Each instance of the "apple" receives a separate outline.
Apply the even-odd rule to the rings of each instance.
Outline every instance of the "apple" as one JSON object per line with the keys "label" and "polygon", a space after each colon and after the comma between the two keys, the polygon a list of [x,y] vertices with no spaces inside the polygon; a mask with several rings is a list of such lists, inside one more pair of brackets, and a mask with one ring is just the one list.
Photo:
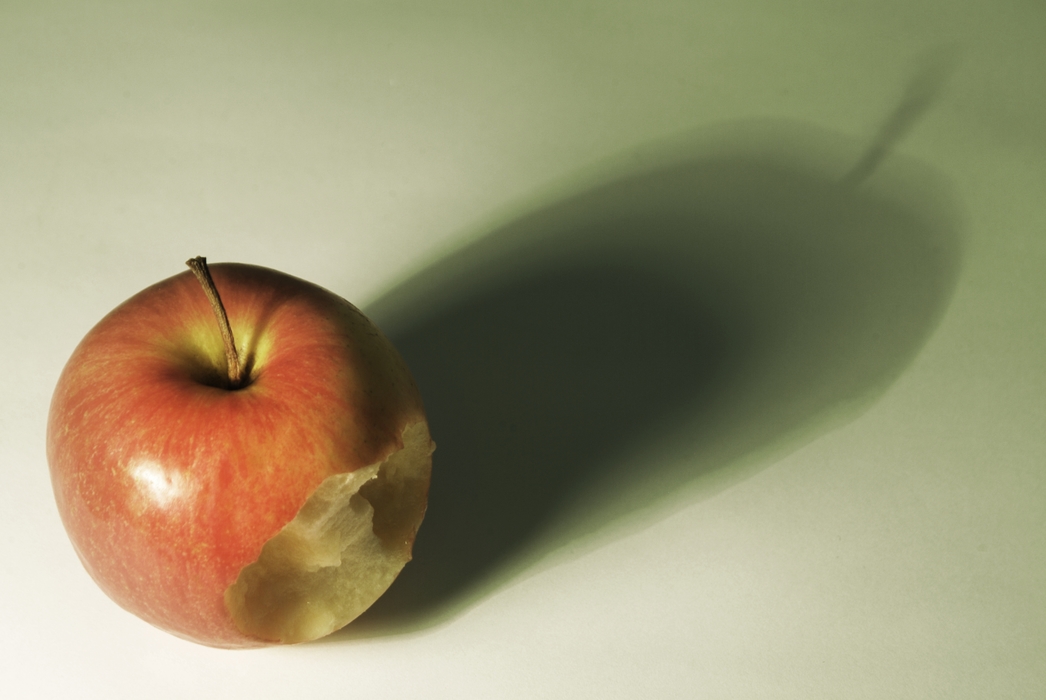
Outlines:
{"label": "apple", "polygon": [[421,397],[407,366],[387,339],[356,307],[321,287],[274,270],[243,264],[208,264],[196,257],[187,271],[145,289],[110,312],[81,341],[62,372],[51,403],[47,434],[47,454],[58,509],[78,557],[92,577],[115,602],[157,627],[204,645],[233,648],[308,641],[330,634],[355,618],[385,591],[408,560],[426,508],[433,450]]}

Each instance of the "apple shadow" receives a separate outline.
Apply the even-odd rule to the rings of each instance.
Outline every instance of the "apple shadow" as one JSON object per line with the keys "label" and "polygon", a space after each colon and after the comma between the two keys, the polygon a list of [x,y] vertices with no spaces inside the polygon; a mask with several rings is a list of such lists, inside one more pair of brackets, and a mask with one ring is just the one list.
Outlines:
{"label": "apple shadow", "polygon": [[916,356],[948,305],[960,266],[962,216],[946,180],[922,165],[892,155],[869,179],[857,183],[845,176],[861,158],[862,147],[840,136],[795,123],[731,124],[628,155],[568,187],[401,284],[366,309],[406,358],[424,395],[436,450],[428,514],[416,541],[414,559],[381,599],[358,620],[328,639],[345,640],[421,629],[446,620],[557,548],[715,477],[719,489],[768,464],[770,455],[794,448],[865,411]]}

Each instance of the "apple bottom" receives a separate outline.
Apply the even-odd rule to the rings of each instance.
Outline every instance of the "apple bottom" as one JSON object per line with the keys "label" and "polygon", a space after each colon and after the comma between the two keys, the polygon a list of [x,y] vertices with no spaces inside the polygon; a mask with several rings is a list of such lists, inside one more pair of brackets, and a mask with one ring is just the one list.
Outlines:
{"label": "apple bottom", "polygon": [[[154,626],[187,640],[218,648],[248,648],[315,640],[347,625],[383,594],[410,558],[413,542],[426,510],[433,446],[425,420],[418,420],[402,430],[402,447],[379,463],[328,477],[317,486],[294,517],[264,544],[254,562],[242,567],[231,583],[206,565],[193,570],[190,562],[178,562],[136,536],[132,522],[110,523],[106,534],[97,529],[90,538],[73,537],[73,545],[89,574],[116,603]],[[99,546],[115,540],[138,543],[121,549],[123,557]],[[87,522],[102,526],[102,521],[87,517]],[[157,565],[141,567],[143,560],[151,560]],[[190,581],[189,586],[177,585],[175,581]]]}
{"label": "apple bottom", "polygon": [[411,549],[426,508],[433,445],[425,421],[410,424],[403,432],[403,448],[376,464],[347,473],[330,476],[319,485],[291,522],[265,543],[257,560],[243,569],[224,595],[225,606],[239,630],[250,638],[279,643],[296,643],[321,638],[351,622],[382,595],[411,557]]}

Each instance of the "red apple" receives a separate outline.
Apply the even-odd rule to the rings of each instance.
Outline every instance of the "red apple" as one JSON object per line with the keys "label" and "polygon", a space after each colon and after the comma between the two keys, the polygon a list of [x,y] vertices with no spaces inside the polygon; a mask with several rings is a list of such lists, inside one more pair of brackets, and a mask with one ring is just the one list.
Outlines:
{"label": "red apple", "polygon": [[[347,624],[379,597],[407,562],[426,507],[433,449],[419,392],[403,360],[379,330],[354,306],[325,289],[274,270],[242,264],[217,264],[210,268],[217,297],[208,303],[206,263],[198,257],[199,282],[188,270],[146,289],[113,310],[79,344],[60,377],[50,408],[47,449],[57,506],[76,551],[90,575],[118,604],[158,627],[196,642],[219,647],[245,647],[314,640]],[[227,309],[230,346],[224,344],[219,316]]]}

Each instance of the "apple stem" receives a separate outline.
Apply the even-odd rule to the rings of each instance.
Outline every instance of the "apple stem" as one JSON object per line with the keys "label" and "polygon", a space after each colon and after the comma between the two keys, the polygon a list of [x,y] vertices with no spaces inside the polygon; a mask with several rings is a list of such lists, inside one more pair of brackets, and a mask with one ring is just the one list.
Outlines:
{"label": "apple stem", "polygon": [[186,263],[202,286],[217,319],[225,347],[228,375],[231,388],[236,389],[242,386],[244,379],[244,368],[240,361],[225,308],[209,271],[205,257],[199,256],[186,261]]}

